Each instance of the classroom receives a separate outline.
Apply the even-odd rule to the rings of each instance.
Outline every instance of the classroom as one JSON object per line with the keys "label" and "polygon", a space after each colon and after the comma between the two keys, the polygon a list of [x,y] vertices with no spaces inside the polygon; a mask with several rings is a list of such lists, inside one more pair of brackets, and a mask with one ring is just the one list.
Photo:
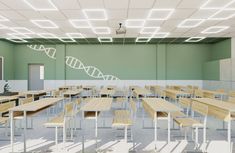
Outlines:
{"label": "classroom", "polygon": [[235,0],[0,0],[0,153],[235,153],[235,60]]}

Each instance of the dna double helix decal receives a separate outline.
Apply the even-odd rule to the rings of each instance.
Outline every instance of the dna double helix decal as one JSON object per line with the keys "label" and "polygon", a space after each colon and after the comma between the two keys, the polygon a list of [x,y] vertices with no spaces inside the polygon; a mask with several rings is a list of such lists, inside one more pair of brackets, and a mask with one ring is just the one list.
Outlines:
{"label": "dna double helix decal", "polygon": [[49,57],[53,59],[56,59],[55,54],[56,56],[56,49],[54,48],[49,47],[47,48],[43,45],[27,45],[28,47],[36,51],[46,52],[44,53]]}
{"label": "dna double helix decal", "polygon": [[[86,66],[78,59],[74,57],[70,56],[66,56],[65,58],[66,62],[66,65],[73,69],[79,70],[83,70],[88,76],[98,79],[109,80],[118,80],[120,79],[115,76],[111,75],[106,75],[102,73],[99,69],[94,66]],[[38,51],[44,52],[49,58],[56,59],[55,54],[56,56],[56,49],[54,48],[49,47],[47,48],[43,45],[26,45],[33,50]]]}

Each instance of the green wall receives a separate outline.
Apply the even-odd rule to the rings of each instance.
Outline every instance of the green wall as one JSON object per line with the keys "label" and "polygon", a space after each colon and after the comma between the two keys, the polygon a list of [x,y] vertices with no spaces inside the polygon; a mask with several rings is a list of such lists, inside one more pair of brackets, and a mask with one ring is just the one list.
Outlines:
{"label": "green wall", "polygon": [[0,56],[4,57],[4,79],[7,80],[13,80],[14,78],[14,70],[13,59],[13,55],[14,45],[10,43],[4,41],[0,41]]}
{"label": "green wall", "polygon": [[43,52],[39,51],[35,51],[29,48],[24,44],[17,44],[17,45],[2,41],[0,41],[0,56],[4,56],[5,68],[4,79],[26,80],[28,77],[28,64],[41,63],[45,65],[45,80],[87,80],[94,79],[86,74],[84,70],[73,69],[66,65],[65,60],[65,56],[72,56],[80,60],[86,66],[95,66],[105,75],[109,74],[117,77],[122,80],[200,80],[204,79],[209,80],[219,80],[219,64],[217,59],[229,58],[231,55],[231,40],[230,39],[214,44],[169,44],[147,45],[136,45],[132,44],[120,45],[81,45],[69,44],[65,45],[61,44],[53,45],[46,45],[46,47],[51,47],[56,48],[57,52],[56,55],[56,59],[51,59]]}
{"label": "green wall", "polygon": [[226,40],[216,43],[212,45],[211,46],[211,60],[216,60],[220,59],[231,58],[231,39],[226,39]]}

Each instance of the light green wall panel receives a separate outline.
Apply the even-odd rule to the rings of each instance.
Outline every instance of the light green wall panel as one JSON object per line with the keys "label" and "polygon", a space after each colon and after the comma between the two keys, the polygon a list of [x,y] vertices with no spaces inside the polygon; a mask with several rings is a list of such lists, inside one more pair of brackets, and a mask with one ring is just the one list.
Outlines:
{"label": "light green wall panel", "polygon": [[213,44],[212,46],[211,44],[211,60],[216,60],[220,59],[231,58],[231,39],[228,39],[223,41]]}
{"label": "light green wall panel", "polygon": [[14,70],[13,59],[13,55],[14,45],[7,42],[1,41],[0,42],[0,56],[4,57],[4,78],[2,79],[9,80],[13,80],[14,78]]}
{"label": "light green wall panel", "polygon": [[[56,69],[55,68],[56,62],[55,62],[56,60],[49,58],[44,52],[38,51],[34,51],[26,46],[27,45],[17,45],[16,47],[15,45],[14,53],[13,58],[14,56],[14,68],[15,72],[14,75],[16,80],[24,80],[28,79],[28,64],[36,64],[40,63],[44,64],[45,68],[45,79],[48,80],[54,80],[55,78],[55,73]],[[56,46],[52,46],[50,47],[54,47]]]}
{"label": "light green wall panel", "polygon": [[178,45],[167,45],[167,51],[166,55],[167,57],[166,61],[167,65],[166,68],[167,72],[167,76],[166,79],[169,80],[201,80],[203,75],[202,73],[202,69],[203,63],[207,61],[209,59],[210,53],[210,46],[208,45],[192,44],[182,45],[184,44],[180,45],[176,44]]}
{"label": "light green wall panel", "polygon": [[57,80],[63,80],[67,79],[65,77],[65,54],[66,50],[65,45],[56,45],[56,53],[55,68],[55,74],[54,78]]}
{"label": "light green wall panel", "polygon": [[157,54],[156,58],[157,72],[157,79],[160,80],[165,80],[166,78],[166,46],[168,45],[157,45]]}
{"label": "light green wall panel", "polygon": [[[122,80],[156,80],[156,45],[67,45],[66,50],[66,56],[72,56],[80,60],[86,66],[94,66],[98,68],[103,74],[108,74],[113,75],[117,77]],[[66,69],[66,79],[70,80],[77,79],[85,80],[90,79],[95,79],[90,77],[82,70],[75,70],[67,66]]]}
{"label": "light green wall panel", "polygon": [[218,60],[214,61],[206,62],[203,66],[203,80],[220,80],[220,62],[221,61]]}

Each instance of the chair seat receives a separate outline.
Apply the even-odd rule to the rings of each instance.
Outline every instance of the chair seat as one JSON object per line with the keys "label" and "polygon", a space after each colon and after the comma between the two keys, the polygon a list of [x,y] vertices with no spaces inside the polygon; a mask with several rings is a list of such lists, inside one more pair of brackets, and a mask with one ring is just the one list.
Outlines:
{"label": "chair seat", "polygon": [[185,127],[203,127],[203,124],[196,120],[191,118],[175,118],[174,121],[178,124],[180,125],[178,126]]}
{"label": "chair seat", "polygon": [[172,112],[171,114],[172,118],[183,117],[187,117],[187,115],[186,115],[182,112],[178,111],[176,112]]}
{"label": "chair seat", "polygon": [[7,120],[8,122],[8,117],[0,117],[0,124],[6,124]]}
{"label": "chair seat", "polygon": [[49,127],[57,127],[55,126],[59,127],[63,127],[64,123],[64,116],[62,115],[57,117],[56,117],[52,119],[48,122],[44,124],[44,126]]}
{"label": "chair seat", "polygon": [[127,110],[115,110],[114,113],[114,117],[113,121],[112,126],[127,126],[132,125],[132,121],[131,119],[130,112]]}
{"label": "chair seat", "polygon": [[115,110],[114,112],[114,116],[119,118],[123,118],[130,117],[130,112],[127,110]]}

